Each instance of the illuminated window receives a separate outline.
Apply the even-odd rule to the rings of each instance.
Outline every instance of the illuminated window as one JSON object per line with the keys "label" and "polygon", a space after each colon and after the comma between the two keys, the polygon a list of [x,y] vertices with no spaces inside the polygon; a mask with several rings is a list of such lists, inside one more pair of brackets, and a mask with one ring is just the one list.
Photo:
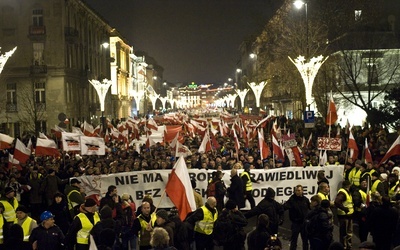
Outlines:
{"label": "illuminated window", "polygon": [[368,84],[372,84],[375,85],[379,84],[378,73],[377,69],[377,65],[375,64],[372,64],[368,65]]}
{"label": "illuminated window", "polygon": [[45,25],[43,23],[43,10],[41,9],[34,9],[32,12],[32,16],[33,26],[41,26]]}
{"label": "illuminated window", "polygon": [[362,10],[355,10],[355,21],[360,21],[362,19],[361,14],[362,14]]}
{"label": "illuminated window", "polygon": [[43,59],[44,43],[33,43],[33,57],[34,65],[42,65],[44,60]]}
{"label": "illuminated window", "polygon": [[8,83],[7,86],[7,104],[15,104],[17,103],[16,90],[16,83]]}
{"label": "illuminated window", "polygon": [[45,103],[45,83],[43,82],[39,82],[41,83],[35,83],[35,102],[38,103]]}

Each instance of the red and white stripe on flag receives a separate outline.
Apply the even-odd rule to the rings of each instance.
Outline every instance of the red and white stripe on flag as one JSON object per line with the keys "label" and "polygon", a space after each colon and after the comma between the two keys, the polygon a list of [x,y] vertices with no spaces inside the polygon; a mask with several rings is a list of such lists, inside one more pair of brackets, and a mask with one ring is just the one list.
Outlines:
{"label": "red and white stripe on flag", "polygon": [[52,156],[57,157],[61,155],[54,140],[49,139],[45,139],[37,138],[37,141],[35,151],[35,155],[38,156]]}

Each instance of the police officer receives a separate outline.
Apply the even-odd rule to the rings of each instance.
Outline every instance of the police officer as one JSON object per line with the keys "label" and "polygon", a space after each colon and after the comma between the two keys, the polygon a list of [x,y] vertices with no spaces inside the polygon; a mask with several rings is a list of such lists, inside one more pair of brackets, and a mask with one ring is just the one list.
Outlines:
{"label": "police officer", "polygon": [[252,195],[252,183],[260,183],[250,176],[250,174],[251,164],[247,163],[245,163],[244,166],[244,170],[241,174],[240,176],[242,180],[244,188],[244,194],[245,202],[247,199],[250,203],[251,208],[254,208],[255,206],[255,201]]}
{"label": "police officer", "polygon": [[24,236],[23,241],[28,242],[29,240],[29,236],[30,236],[33,229],[37,227],[37,222],[29,216],[28,215],[29,211],[28,210],[25,206],[21,205],[16,209],[16,217],[17,217],[14,222],[14,224],[18,224],[22,227]]}

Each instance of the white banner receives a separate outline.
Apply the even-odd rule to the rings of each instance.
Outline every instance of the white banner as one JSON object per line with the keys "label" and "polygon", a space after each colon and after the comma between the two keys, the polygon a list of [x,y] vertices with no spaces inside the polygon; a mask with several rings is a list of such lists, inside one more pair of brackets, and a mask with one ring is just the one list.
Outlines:
{"label": "white banner", "polygon": [[[294,192],[294,186],[301,184],[304,188],[304,195],[309,198],[317,193],[317,172],[322,169],[325,170],[325,177],[329,180],[331,189],[330,193],[333,200],[343,180],[343,175],[344,165],[339,166],[333,165],[322,167],[291,167],[269,170],[251,170],[251,176],[261,184],[253,183],[253,195],[256,201],[256,204],[264,198],[267,188],[271,187],[276,191],[276,195],[275,199],[279,202],[286,201]],[[160,203],[159,208],[170,208],[174,206],[167,196],[159,203],[163,193],[171,170],[146,171],[128,172],[116,174],[93,176],[83,176],[79,177],[85,189],[87,195],[95,195],[104,196],[109,185],[116,185],[119,195],[126,193],[130,194],[138,207],[146,193],[152,196],[156,206]],[[202,195],[204,200],[206,200],[206,189],[213,170],[202,170],[188,169],[189,173],[191,179],[195,179],[197,184],[197,189]],[[225,170],[223,179],[227,188],[230,186],[230,170]]]}
{"label": "white banner", "polygon": [[80,139],[81,134],[74,133],[62,132],[62,140],[63,150],[66,151],[79,151],[81,150]]}
{"label": "white banner", "polygon": [[84,155],[105,155],[105,143],[103,138],[94,137],[82,136],[81,137],[81,154]]}

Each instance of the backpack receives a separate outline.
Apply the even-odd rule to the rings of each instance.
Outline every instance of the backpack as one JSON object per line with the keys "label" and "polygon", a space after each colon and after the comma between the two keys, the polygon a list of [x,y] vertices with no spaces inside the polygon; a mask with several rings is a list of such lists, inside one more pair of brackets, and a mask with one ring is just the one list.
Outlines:
{"label": "backpack", "polygon": [[220,181],[213,181],[208,184],[206,192],[207,198],[212,196],[215,197],[216,193],[216,183]]}
{"label": "backpack", "polygon": [[226,215],[222,215],[215,221],[213,231],[213,236],[214,244],[218,246],[222,246],[227,243],[229,242],[237,236],[238,229],[236,225],[233,224],[230,217]]}

